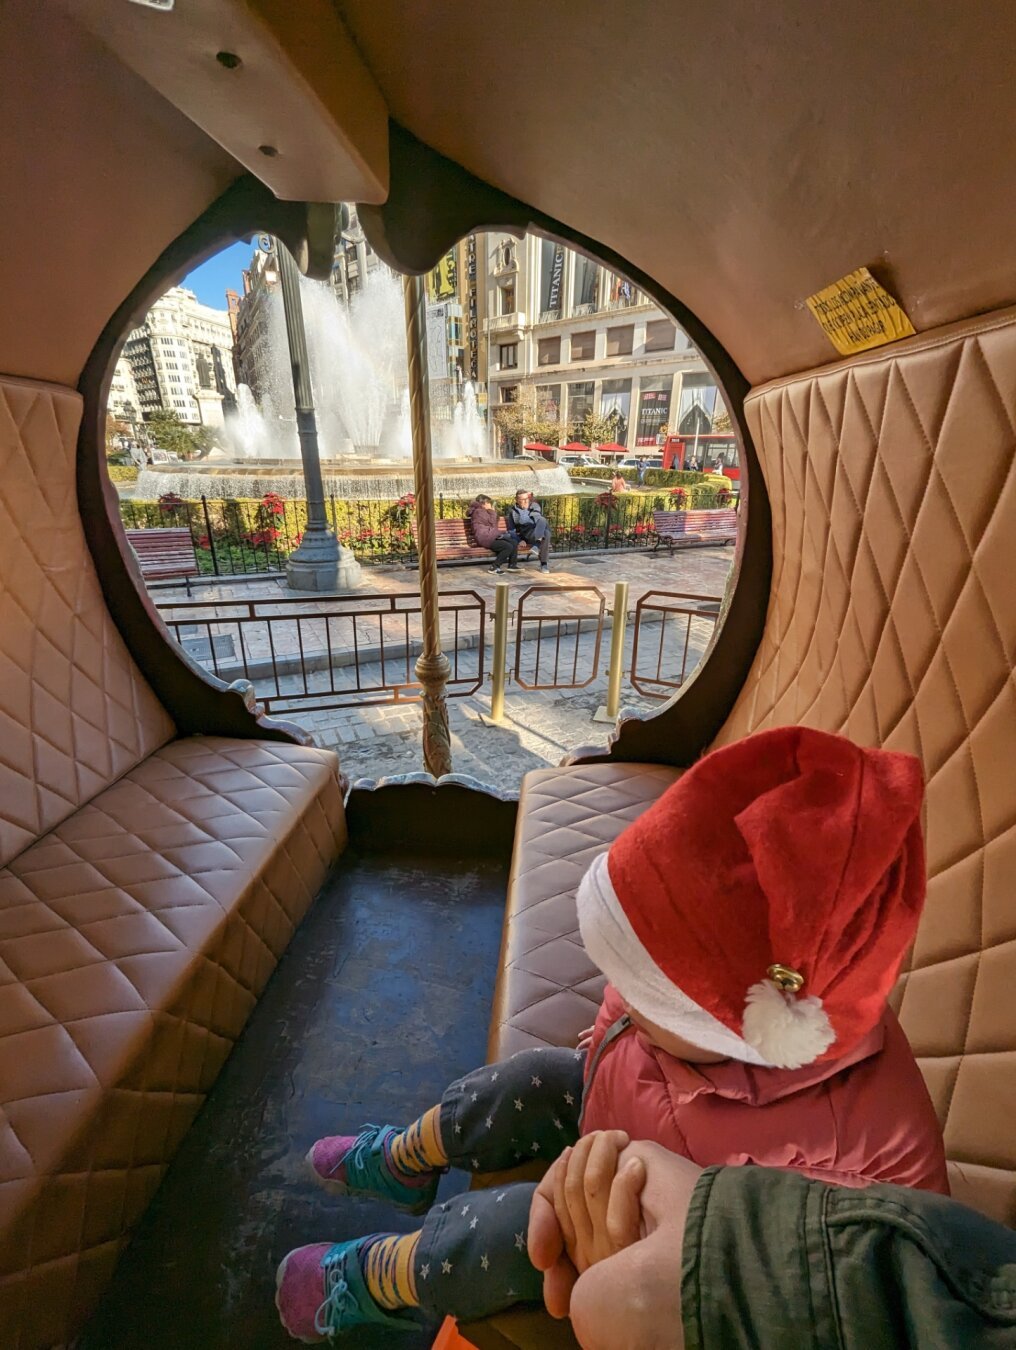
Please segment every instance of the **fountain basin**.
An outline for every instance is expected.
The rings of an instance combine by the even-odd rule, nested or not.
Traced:
[[[182,498],[258,499],[271,492],[288,499],[304,499],[304,481],[299,462],[291,459],[261,459],[255,460],[157,464],[141,469],[134,497],[151,501],[171,492]],[[521,487],[533,492],[537,498],[574,493],[575,487],[563,466],[545,461],[524,459],[476,460],[435,460],[433,467],[434,493],[449,497],[470,499],[482,492],[499,501],[510,497]],[[346,455],[340,460],[321,460],[325,493],[346,500],[395,500],[415,490],[411,466],[405,459],[388,461]]]

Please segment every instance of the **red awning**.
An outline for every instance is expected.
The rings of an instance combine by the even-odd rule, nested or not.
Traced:
[[[541,453],[547,452],[552,453],[556,453],[556,447],[552,447],[544,443],[536,442],[527,442],[524,449],[534,451]]]
[[[589,446],[583,443],[575,442],[569,442],[560,448],[565,451],[589,453]]]
[[[617,455],[623,455],[627,454],[627,448],[616,442],[601,444],[597,448],[598,452]]]

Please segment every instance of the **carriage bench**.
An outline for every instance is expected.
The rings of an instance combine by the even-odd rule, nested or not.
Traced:
[[[463,517],[435,521],[436,537],[436,562],[462,562],[478,560],[492,561],[494,556],[490,550],[477,544]],[[417,523],[414,516],[411,526],[414,543],[418,546],[418,534]],[[523,541],[519,547],[519,557],[525,557],[529,552],[529,546]],[[503,532],[507,531],[506,521],[502,516],[499,520],[499,529]]]
[[[189,529],[180,527],[147,529],[129,529],[124,532],[138,560],[143,579],[147,582],[172,578],[183,578],[189,595],[189,578],[200,575],[192,538]]]
[[[723,544],[735,542],[737,534],[737,512],[732,509],[710,509],[706,510],[653,510],[653,520],[657,541],[654,551],[666,544],[669,552],[673,552],[674,548],[708,544]]]

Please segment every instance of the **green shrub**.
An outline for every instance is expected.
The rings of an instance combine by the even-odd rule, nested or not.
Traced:
[[[131,464],[120,464],[108,463],[107,469],[110,480],[114,483],[137,483],[139,472],[138,466]]]
[[[682,486],[690,487],[711,480],[719,486],[720,480],[713,475],[708,475],[701,471],[683,470],[667,470],[651,468],[645,472],[644,486],[667,488]],[[592,478],[606,481],[613,477],[615,471],[611,466],[597,465],[586,468],[570,467],[566,470],[571,478]],[[627,483],[637,484],[638,472],[634,469],[621,469],[620,473]]]

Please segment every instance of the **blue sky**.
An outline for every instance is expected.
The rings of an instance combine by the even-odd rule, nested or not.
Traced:
[[[200,301],[217,309],[226,310],[225,289],[233,289],[242,294],[242,271],[248,266],[257,244],[253,241],[249,243],[241,242],[230,246],[207,261],[184,278],[181,285],[195,292]]]

